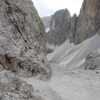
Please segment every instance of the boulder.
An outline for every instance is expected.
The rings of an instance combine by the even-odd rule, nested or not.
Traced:
[[[4,71],[0,72],[0,100],[43,100],[42,97],[38,96],[35,96],[34,94],[34,90],[32,86],[23,81],[17,77],[12,73],[9,71],[2,70]]]
[[[89,70],[90,69],[91,70],[100,69],[100,50],[97,51],[89,55],[86,59],[84,65],[85,69]]]

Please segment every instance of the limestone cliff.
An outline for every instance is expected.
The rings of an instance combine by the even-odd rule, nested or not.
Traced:
[[[49,43],[59,45],[63,43],[68,37],[69,39],[69,34],[68,34],[70,30],[69,21],[71,17],[71,16],[68,10],[66,9],[62,9],[64,10],[60,10],[56,12],[55,13],[52,17],[51,26],[50,27],[50,31],[48,33],[47,38]]]
[[[74,42],[75,44],[79,44],[79,43],[92,36],[95,34],[96,34],[96,33],[100,27],[100,0],[84,0],[80,13],[78,17],[77,26],[76,25],[76,30]]]
[[[45,54],[45,41],[44,34],[45,30],[43,25],[40,19],[36,10],[33,5],[32,1],[30,0],[0,0],[0,63],[3,67],[5,69],[10,70],[19,74],[23,76],[25,75],[28,76],[34,76],[38,75],[42,77],[43,78],[48,78],[50,74],[50,69],[48,64],[45,59],[46,59]]]
[[[48,35],[48,39],[49,43],[60,44],[61,44],[67,39],[68,39],[72,42],[77,45],[78,44],[82,42],[88,38],[96,34],[97,30],[98,31],[100,27],[100,0],[84,0],[82,6],[82,8],[81,8],[79,16],[74,15],[73,17],[70,17],[70,15],[68,11],[66,10],[57,11],[53,16],[52,18],[51,27]]]

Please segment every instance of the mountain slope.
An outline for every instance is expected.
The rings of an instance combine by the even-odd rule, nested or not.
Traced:
[[[96,35],[91,38],[90,38],[82,43],[78,45],[70,47],[67,46],[72,44],[68,43],[68,41],[64,43],[61,47],[57,48],[57,51],[56,49],[52,55],[51,60],[52,61],[54,61],[60,63],[61,65],[74,66],[75,68],[75,64],[78,64],[79,62],[84,60],[85,58],[86,60],[86,57],[94,52],[99,49],[100,49],[100,36],[98,34]],[[65,45],[66,43],[66,47]]]

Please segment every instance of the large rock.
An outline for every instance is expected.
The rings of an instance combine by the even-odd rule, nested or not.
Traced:
[[[61,45],[64,41],[70,37],[69,33],[70,31],[70,23],[69,25],[71,16],[68,10],[66,9],[63,10],[60,10],[56,12],[55,13],[52,17],[51,26],[50,27],[50,31],[48,32],[47,39],[50,44],[52,44]]]
[[[88,69],[93,70],[99,68],[100,70],[100,50],[98,51],[93,53],[87,57],[85,62],[84,65],[85,69],[90,70]]]
[[[100,27],[100,0],[84,0],[80,13],[78,17],[78,19],[77,23],[75,36],[74,43],[77,44],[81,43],[82,42],[86,39],[94,35],[95,33],[96,35],[96,33]]]
[[[38,75],[42,77],[43,78],[49,78],[50,74],[50,69],[48,64],[46,60],[45,53],[46,45],[44,36],[45,30],[43,25],[40,19],[36,10],[33,5],[32,1],[30,0],[0,0],[0,64],[3,65],[4,68],[20,74],[21,75],[31,76],[32,75]]]
[[[17,77],[12,73],[9,71],[4,71],[0,72],[0,100],[43,100],[42,97],[38,96],[40,95],[37,96],[35,95],[35,91],[34,91],[32,86],[27,84],[27,83],[23,81]]]

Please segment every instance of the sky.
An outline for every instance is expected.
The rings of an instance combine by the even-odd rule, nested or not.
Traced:
[[[75,12],[77,15],[78,15],[80,11],[80,9],[82,5],[83,0],[33,0],[34,5],[36,8],[40,16],[40,17],[49,16],[53,14],[55,13],[53,12],[56,12],[58,10],[67,8],[72,16]]]

